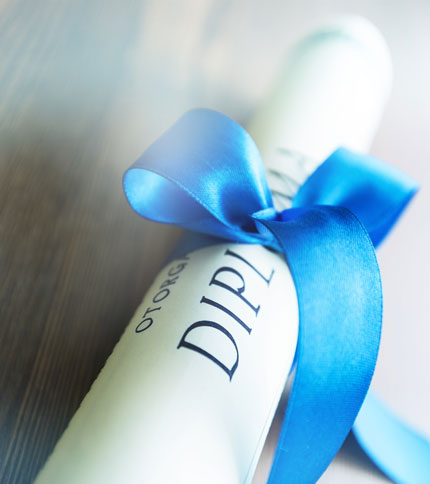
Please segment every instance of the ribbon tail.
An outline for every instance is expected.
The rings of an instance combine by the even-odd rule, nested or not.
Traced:
[[[314,172],[300,189],[293,202],[294,207],[319,204],[343,206],[352,211],[364,225],[376,248],[386,236],[418,189],[417,183],[401,171],[370,156],[357,154],[344,149],[338,149]],[[384,473],[396,482],[406,484],[430,484],[430,442],[407,426],[385,408],[373,395],[369,394],[354,425],[354,432],[361,446],[367,454]]]
[[[373,393],[369,392],[354,424],[353,431],[362,448],[383,472],[395,482],[401,484],[430,484],[430,441],[406,425],[386,408],[382,403]]]
[[[366,231],[356,217],[345,208],[320,206],[294,209],[281,213],[283,221],[259,220],[275,235],[283,249],[295,283],[299,304],[300,327],[296,358],[296,372],[268,484],[312,484],[316,482],[335,456],[351,428],[368,390],[373,373],[379,347],[382,316],[382,294],[379,271],[372,243]]]

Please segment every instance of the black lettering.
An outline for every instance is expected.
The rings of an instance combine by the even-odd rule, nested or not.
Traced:
[[[255,313],[257,316],[260,306],[256,307],[252,305],[250,301],[243,296],[243,292],[245,291],[245,282],[243,277],[237,270],[230,267],[222,267],[216,271],[213,276],[209,284],[210,285],[214,284],[227,290],[231,292],[237,296],[247,304]],[[223,282],[216,279],[217,275],[218,275],[224,272],[229,272],[235,274],[241,280],[242,286],[236,289]]]
[[[155,303],[158,303],[165,299],[170,293],[170,290],[168,289],[163,289],[160,291],[154,296],[152,301]],[[161,294],[165,294],[164,295],[160,297]]]
[[[167,287],[171,285],[175,284],[179,277],[180,276],[175,276],[174,278],[165,280],[160,286],[160,289]]]
[[[161,309],[161,305],[160,307],[152,308],[153,309],[147,308],[143,316],[144,319],[147,314],[157,310],[160,310]]]
[[[200,302],[201,303],[205,303],[221,310],[231,317],[241,325],[248,333],[249,335],[253,329],[248,326],[237,316],[231,311],[219,303],[203,296]]]
[[[168,274],[168,276],[172,277],[177,275],[178,274],[186,267],[187,263],[181,263],[177,265],[176,268],[173,267],[169,269]]]
[[[153,319],[151,318],[145,318],[139,323],[135,330],[136,333],[139,333],[144,331],[150,327],[153,323]]]
[[[203,320],[195,323],[188,327],[181,339],[176,349],[183,347],[196,352],[206,357],[212,361],[228,374],[230,382],[238,366],[239,356],[238,348],[234,339],[230,332],[229,332],[222,326],[216,322]],[[190,332],[201,327],[209,327],[221,332],[230,340],[234,347],[236,352],[236,362],[229,368],[217,358],[207,351],[197,345],[184,341]]]
[[[225,253],[225,255],[229,255],[238,259],[242,261],[250,267],[269,285],[271,281],[274,274],[274,269],[272,269],[271,273],[269,277],[269,278],[264,277],[262,273],[258,270],[248,261],[238,254],[237,254],[229,249],[227,249]]]

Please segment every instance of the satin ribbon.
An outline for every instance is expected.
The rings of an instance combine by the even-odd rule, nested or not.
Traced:
[[[430,483],[430,470],[425,454],[430,451],[429,443],[383,410],[374,398],[365,399],[376,363],[382,319],[382,290],[374,248],[388,232],[416,190],[415,183],[400,172],[370,157],[339,149],[324,162],[299,190],[293,201],[293,208],[279,213],[274,209],[261,158],[253,141],[244,129],[226,116],[210,110],[199,109],[188,112],[147,150],[124,175],[123,183],[128,202],[139,215],[155,221],[172,224],[201,233],[238,242],[263,244],[284,253],[296,286],[299,308],[299,336],[297,345],[295,376],[269,480],[269,484],[286,483],[310,484],[317,481],[341,446],[362,407],[356,427],[358,438],[369,455],[396,482],[415,484]],[[394,435],[406,436],[415,443],[413,448],[390,439]],[[385,419],[386,439],[382,433],[375,439],[375,427]],[[402,453],[401,465],[391,460]],[[400,425],[404,433],[395,434]]]

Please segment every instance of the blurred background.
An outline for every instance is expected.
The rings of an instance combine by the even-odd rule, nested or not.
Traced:
[[[430,84],[430,3],[426,1],[372,0],[324,1],[184,0],[180,2],[147,0],[5,0],[0,6],[0,483],[31,483],[89,388],[165,258],[180,234],[179,230],[140,220],[129,208],[122,193],[121,175],[149,144],[190,107],[208,107],[223,112],[244,125],[256,111],[276,79],[290,48],[312,27],[337,14],[360,14],[370,19],[383,33],[391,50],[394,69],[394,88],[371,152],[409,173],[423,188],[378,254],[384,283],[385,313],[382,345],[373,387],[409,423],[430,435],[430,386],[429,381],[430,247],[430,97],[427,89]],[[320,483],[376,483],[389,482],[365,457],[350,437]],[[264,483],[264,471],[254,482]]]

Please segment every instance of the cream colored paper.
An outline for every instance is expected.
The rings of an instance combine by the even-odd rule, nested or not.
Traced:
[[[289,57],[273,91],[247,128],[258,146],[268,172],[269,185],[275,193],[274,200],[276,209],[281,210],[289,207],[291,199],[310,174],[339,146],[362,152],[368,151],[375,134],[391,89],[392,75],[391,60],[386,42],[376,27],[362,17],[349,16],[329,21],[299,42]],[[290,200],[281,195],[286,193]]]
[[[38,478],[36,484],[116,484],[120,483],[177,484],[234,484],[250,482],[294,356],[298,330],[298,312],[295,288],[288,269],[282,256],[257,245],[221,244],[194,251],[188,258],[173,261],[160,272],[129,325]],[[231,334],[238,348],[239,360],[231,379],[225,370],[204,355],[179,344],[187,328],[198,321],[212,321],[222,326]],[[185,340],[206,350],[231,369],[237,354],[231,340],[219,329],[201,326],[189,332]],[[223,310],[201,301],[205,297],[223,305],[251,329],[250,333],[230,315]],[[245,283],[243,294],[231,291],[211,280],[219,268],[231,268],[216,273],[215,280],[236,290]]]

